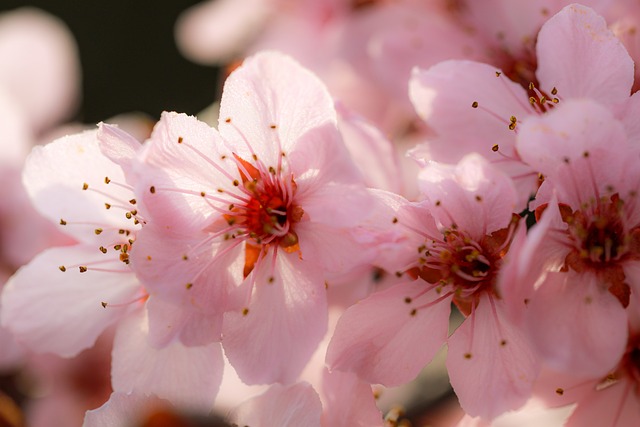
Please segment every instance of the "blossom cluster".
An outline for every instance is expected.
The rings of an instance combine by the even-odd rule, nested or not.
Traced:
[[[164,112],[148,136],[106,120],[93,129],[74,132],[32,149],[22,168],[20,213],[34,212],[21,221],[49,240],[19,251],[36,257],[16,261],[0,297],[0,362],[11,363],[31,352],[73,357],[106,341],[111,354],[109,399],[94,404],[84,417],[84,427],[146,425],[155,417],[216,412],[238,426],[405,426],[398,412],[383,410],[378,398],[382,390],[410,383],[446,347],[446,371],[462,412],[455,426],[507,425],[634,426],[640,421],[640,105],[636,91],[640,7],[633,1],[476,1],[218,0],[205,2],[183,13],[175,33],[185,55],[199,62],[229,65],[215,124],[175,112]],[[30,124],[38,132],[59,118]],[[3,241],[2,254],[16,248],[16,240]],[[9,169],[20,168],[20,155]]]

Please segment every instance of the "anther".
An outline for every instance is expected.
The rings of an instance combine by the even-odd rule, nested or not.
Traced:
[[[150,192],[150,193],[154,194],[156,191],[155,187],[153,186],[151,186],[149,190]]]
[[[200,194],[201,197],[205,197],[206,195],[207,194],[203,191],[201,191]]]
[[[556,87],[553,87],[551,91],[551,94],[555,96],[556,94],[557,96],[558,91]]]
[[[392,223],[398,223],[398,219],[399,218],[395,217],[392,219]]]
[[[499,151],[499,146],[498,144],[494,144],[491,149],[494,153],[495,152]]]
[[[415,308],[411,310],[410,314],[411,316],[415,316],[417,314],[417,310]]]
[[[67,223],[64,219],[60,219],[60,225],[67,225]]]
[[[273,276],[270,276],[267,281],[268,281],[269,284],[272,284],[274,281],[275,280]]]
[[[66,272],[66,267],[63,265],[62,265],[58,267],[61,272]]]
[[[100,246],[99,250],[104,254],[108,253],[107,252],[107,249],[103,246]]]
[[[110,209],[111,208],[111,204],[107,203],[105,203],[105,207],[106,209]]]
[[[230,123],[231,122],[231,118],[229,117],[230,118],[226,118],[225,121],[226,123]]]
[[[79,266],[79,269],[80,273],[83,273],[87,271],[88,270],[86,266]]]
[[[94,232],[96,235],[100,235],[103,231],[103,229],[101,228],[96,228],[94,231]]]
[[[135,200],[137,199],[131,199],[130,198],[129,203],[135,205],[137,201]]]
[[[188,290],[192,288],[193,287],[193,283],[187,283],[185,286],[186,289]]]
[[[404,301],[406,304],[410,304],[412,302],[412,298],[410,297],[405,297]]]
[[[245,316],[247,316],[249,312],[249,309],[248,308],[244,308],[242,311],[242,315]]]
[[[183,142],[183,137],[179,136],[181,137],[178,137],[178,142],[179,144]]]
[[[270,127],[272,129],[276,129],[277,126],[275,124],[271,124]]]
[[[562,396],[564,393],[564,389],[562,388],[557,388],[555,391],[556,394],[560,396]]]
[[[477,108],[478,106],[478,102],[476,101],[474,101],[471,106],[473,107],[471,108]]]
[[[233,185],[235,186],[239,186],[239,182],[237,179],[233,181]]]
[[[495,73],[496,77],[500,77],[502,73],[500,71],[496,71]]]
[[[470,353],[465,353],[464,356],[465,359],[470,359],[472,358],[472,354]]]
[[[104,308],[106,308],[108,304],[107,302],[101,302],[101,306]]]
[[[111,180],[110,179],[109,177],[105,177],[104,180],[105,184],[109,184]]]

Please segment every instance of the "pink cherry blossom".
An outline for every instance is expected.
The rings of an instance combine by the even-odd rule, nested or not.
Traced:
[[[640,293],[637,277],[638,259],[636,236],[640,218],[636,201],[640,178],[636,165],[640,155],[636,147],[628,142],[623,124],[615,119],[609,109],[592,101],[567,101],[556,110],[543,117],[532,119],[523,125],[518,141],[518,150],[526,161],[544,174],[545,178],[534,206],[544,207],[553,191],[560,205],[551,202],[543,214],[556,217],[542,231],[544,240],[535,257],[553,257],[564,272],[548,274],[530,295],[527,313],[535,342],[553,369],[571,372],[576,375],[605,375],[619,359],[627,340],[627,315],[625,311],[631,298],[637,300]]]
[[[290,59],[278,53],[263,53],[249,59],[228,78],[223,92],[218,132],[193,118],[173,113],[165,113],[144,148],[136,173],[141,177],[136,188],[145,211],[148,225],[139,233],[133,258],[137,271],[152,295],[180,308],[179,316],[190,317],[169,332],[190,346],[185,336],[197,329],[200,333],[199,344],[222,339],[226,355],[243,380],[251,383],[290,382],[298,375],[326,330],[326,301],[324,277],[329,273],[345,272],[359,264],[357,243],[349,232],[368,214],[368,196],[341,140],[336,125],[336,114],[330,97],[317,78]]]
[[[521,123],[555,107],[557,103],[572,98],[591,97],[611,105],[628,101],[633,80],[633,62],[621,43],[606,26],[606,22],[590,8],[571,4],[547,21],[538,34],[536,49],[537,60],[536,81],[531,81],[527,89],[509,80],[501,70],[489,65],[466,61],[445,61],[427,70],[415,70],[410,86],[411,98],[418,113],[437,134],[423,150],[430,159],[454,162],[470,151],[478,152],[497,165],[517,182],[520,199],[519,207],[524,208],[529,196],[534,193],[537,185],[537,170],[523,160],[515,149],[515,142]]]
[[[42,147],[36,147],[28,159],[24,174],[25,185],[36,208],[79,242],[74,245],[47,249],[18,271],[9,281],[2,294],[2,324],[23,344],[36,352],[49,352],[69,357],[93,345],[98,336],[110,325],[118,324],[114,354],[112,379],[114,390],[124,392],[151,392],[163,397],[200,408],[210,408],[221,379],[222,361],[221,347],[216,344],[190,349],[172,342],[158,349],[147,342],[148,328],[145,301],[148,295],[136,277],[128,260],[143,220],[128,179],[132,160],[141,144],[115,128],[103,126],[99,131],[90,131],[62,138]],[[175,386],[179,375],[186,389]],[[171,377],[165,374],[165,368],[172,372]]]
[[[523,404],[529,396],[537,373],[537,362],[526,338],[519,329],[506,322],[505,307],[495,286],[517,222],[513,215],[516,193],[510,180],[477,155],[469,155],[456,166],[432,164],[420,174],[425,202],[401,205],[391,223],[404,228],[407,237],[405,241],[399,240],[396,251],[405,254],[395,259],[398,271],[420,279],[405,282],[373,295],[348,309],[341,319],[327,353],[327,362],[331,369],[356,372],[365,381],[387,385],[401,384],[413,379],[446,340],[449,345],[447,364],[452,384],[465,411],[489,419]],[[468,318],[447,340],[450,302],[455,303]]]

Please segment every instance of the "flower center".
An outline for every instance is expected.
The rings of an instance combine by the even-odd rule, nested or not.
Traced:
[[[570,232],[575,244],[575,250],[578,256],[571,266],[575,269],[582,267],[574,264],[579,262],[591,267],[600,268],[605,267],[605,264],[618,260],[628,252],[629,238],[625,232],[622,216],[622,203],[616,194],[610,200],[598,203],[593,210],[588,214],[583,211],[578,211],[563,218],[569,226]]]
[[[299,250],[297,235],[293,229],[293,224],[300,221],[304,213],[301,207],[294,204],[293,200],[297,187],[293,178],[286,180],[273,170],[265,171],[260,170],[248,162],[238,157],[241,166],[239,169],[244,189],[248,199],[245,203],[230,206],[230,213],[224,216],[229,224],[239,229],[240,233],[246,235],[253,240],[248,244],[260,247],[270,244],[277,244],[286,251],[291,253]]]
[[[485,237],[479,242],[472,239],[465,233],[454,229],[445,231],[442,241],[432,241],[418,249],[422,254],[420,261],[422,265],[419,269],[418,276],[430,283],[439,283],[443,286],[449,285],[453,288],[454,296],[454,302],[464,314],[468,315],[482,292],[488,292],[498,297],[494,284],[499,267],[511,241],[518,217],[516,216],[508,227],[497,231]]]

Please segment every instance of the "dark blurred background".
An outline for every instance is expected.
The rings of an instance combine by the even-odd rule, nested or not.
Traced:
[[[174,23],[180,12],[201,1],[191,0],[154,1],[150,0],[36,0],[30,1],[0,0],[0,13],[17,7],[33,6],[53,14],[65,22],[74,35],[79,48],[83,75],[83,102],[75,119],[85,123],[94,123],[124,112],[141,111],[157,119],[163,110],[173,110],[190,114],[195,114],[213,102],[219,94],[216,69],[192,64],[182,57],[177,50],[173,36]]]

